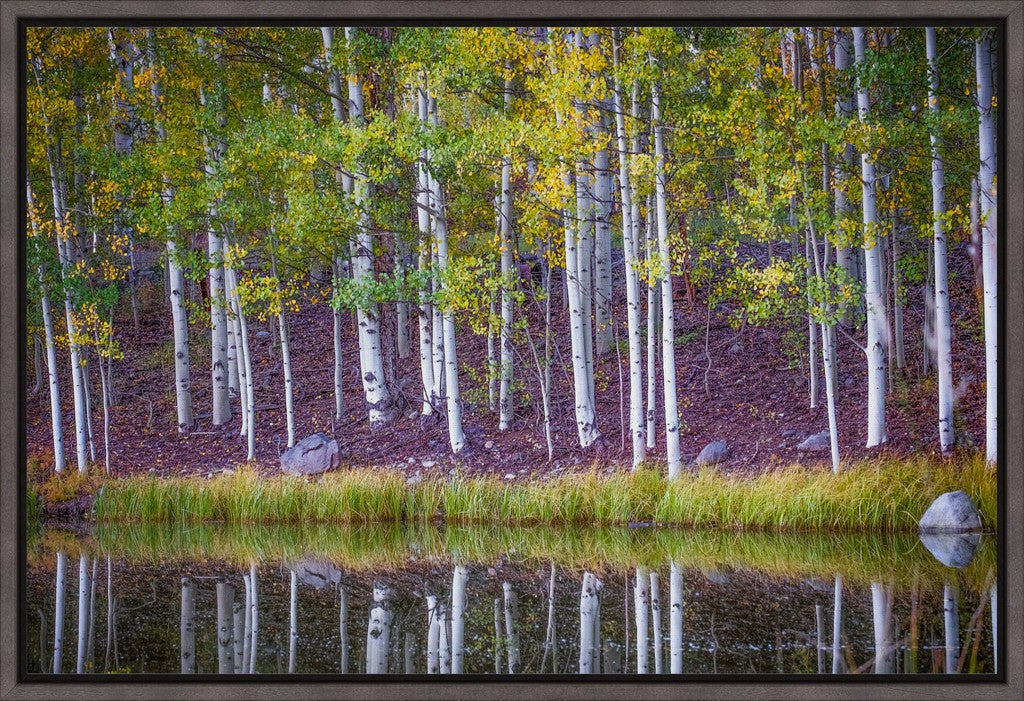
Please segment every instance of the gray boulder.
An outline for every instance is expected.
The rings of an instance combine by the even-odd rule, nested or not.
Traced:
[[[725,460],[729,454],[729,450],[727,442],[723,440],[717,440],[708,444],[702,449],[693,462],[693,466],[698,466],[719,463]]]
[[[959,533],[981,530],[982,526],[980,515],[968,495],[961,490],[942,494],[933,501],[919,521],[919,531],[933,533]]]
[[[812,435],[803,440],[797,447],[797,450],[807,452],[822,452],[831,450],[830,435],[827,430]]]
[[[920,538],[923,545],[939,562],[948,567],[960,569],[968,565],[974,557],[982,535],[978,533],[921,533]]]
[[[280,458],[282,471],[291,475],[305,475],[320,474],[339,465],[339,447],[337,441],[328,437],[322,433],[316,433],[300,441],[293,447],[285,451]]]
[[[298,580],[301,584],[318,589],[324,589],[331,585],[338,585],[341,581],[342,575],[341,571],[332,565],[312,558],[308,558],[289,566],[297,575]]]

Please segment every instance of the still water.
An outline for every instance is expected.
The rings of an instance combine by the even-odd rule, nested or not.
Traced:
[[[997,628],[995,539],[980,536],[923,542],[915,536],[772,535],[655,529],[443,528],[402,526],[250,528],[160,525],[104,527],[77,533],[49,527],[30,533],[27,577],[28,673],[319,674],[538,674],[673,674],[829,674],[993,673],[997,654],[992,631]]]

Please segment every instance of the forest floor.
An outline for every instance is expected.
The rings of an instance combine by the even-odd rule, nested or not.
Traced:
[[[319,431],[337,438],[343,465],[368,466],[443,478],[456,468],[464,475],[495,474],[511,481],[596,467],[610,471],[628,466],[632,457],[628,429],[629,370],[625,338],[625,304],[616,304],[620,348],[597,360],[595,371],[597,418],[602,440],[586,452],[578,449],[570,378],[568,321],[556,284],[553,300],[552,430],[555,455],[548,461],[538,382],[528,345],[522,342],[515,371],[518,403],[512,428],[502,432],[487,405],[486,339],[460,327],[458,343],[464,426],[469,445],[456,457],[450,454],[444,418],[419,416],[419,364],[415,317],[412,321],[410,357],[398,360],[396,374],[406,403],[396,421],[371,431],[363,402],[354,322],[344,325],[345,421],[333,422],[332,312],[326,303],[308,304],[290,316],[297,440]],[[727,440],[730,451],[722,470],[750,474],[793,463],[828,463],[828,453],[802,453],[796,446],[808,436],[828,428],[823,375],[818,409],[809,408],[806,319],[792,319],[788,334],[780,326],[732,328],[724,304],[709,312],[702,298],[690,305],[676,280],[676,369],[683,459],[690,462],[709,441]],[[237,397],[232,400],[234,415],[231,424],[215,428],[210,421],[209,333],[193,323],[191,344],[192,390],[196,423],[192,433],[179,435],[176,424],[171,316],[158,282],[141,287],[140,326],[134,330],[129,310],[118,322],[118,337],[125,359],[114,364],[117,400],[110,417],[110,465],[115,476],[149,472],[160,476],[215,473],[246,460]],[[887,401],[888,443],[881,449],[865,450],[867,381],[862,329],[838,332],[838,418],[842,459],[938,451],[935,375],[921,376],[921,294],[910,291],[905,311],[907,369],[894,371]],[[955,274],[951,288],[957,429],[960,446],[980,448],[984,438],[984,357],[981,316],[966,255],[962,274]],[[265,324],[251,323],[257,410],[256,457],[259,471],[274,474],[287,441],[280,350]],[[46,386],[33,393],[34,371],[28,354],[27,455],[45,465],[53,463]],[[96,386],[92,402],[96,462],[103,465],[103,424],[97,373],[89,373]],[[69,463],[75,459],[70,382],[62,378],[65,440]],[[650,461],[664,460],[664,422],[659,371],[656,446],[648,451]],[[623,280],[616,279],[612,299],[624,300]],[[542,337],[535,322],[531,327],[542,349]]]

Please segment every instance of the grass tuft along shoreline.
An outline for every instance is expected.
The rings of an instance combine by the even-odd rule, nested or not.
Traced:
[[[402,474],[368,469],[330,472],[317,479],[278,476],[267,478],[246,467],[208,479],[200,477],[131,477],[120,479],[50,478],[70,481],[94,494],[93,513],[96,521],[112,523],[179,522],[186,523],[219,522],[232,524],[445,522],[455,524],[485,524],[620,525],[639,522],[678,526],[791,531],[914,531],[921,515],[935,496],[962,488],[978,507],[986,531],[996,527],[997,481],[995,468],[987,465],[982,455],[970,455],[952,462],[924,457],[869,460],[847,465],[836,475],[824,468],[795,465],[752,476],[731,475],[713,468],[702,469],[670,483],[656,466],[604,475],[595,471],[530,482],[506,482],[494,477],[431,479],[410,484]],[[29,483],[29,516],[39,518],[60,488],[49,483]]]

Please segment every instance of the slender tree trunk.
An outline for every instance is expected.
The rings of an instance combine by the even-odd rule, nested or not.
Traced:
[[[254,381],[252,369],[252,360],[248,332],[248,325],[237,291],[237,271],[230,266],[226,271],[234,314],[237,320],[237,333],[241,340],[242,360],[240,367],[242,374],[240,381],[244,387],[245,411],[244,427],[247,438],[247,460],[255,460],[255,410]]]
[[[679,675],[683,670],[683,579],[681,567],[674,562],[671,563],[670,578],[670,673]]]
[[[891,607],[892,603],[892,595],[890,589],[878,582],[871,582],[875,661],[873,670],[875,674],[888,674],[893,672],[892,619]]]
[[[893,223],[891,237],[891,244],[892,266],[891,270],[893,302],[895,354],[896,366],[901,371],[906,368],[905,346],[904,339],[904,319],[903,315],[904,305],[902,291],[902,278],[899,263],[901,251],[899,241],[899,224],[898,211],[894,211]]]
[[[580,639],[579,674],[589,674],[594,672],[594,662],[599,642],[596,637],[597,629],[596,620],[598,613],[598,594],[603,585],[597,577],[589,572],[584,572],[580,600]]]
[[[62,661],[66,587],[67,554],[59,550],[56,557],[56,568],[55,577],[56,589],[55,602],[53,662],[52,672],[59,675],[62,671]]]
[[[932,207],[933,213],[934,295],[936,364],[938,377],[938,426],[941,449],[943,453],[950,451],[954,443],[951,332],[947,256],[947,243],[945,231],[945,182],[944,163],[940,153],[941,141],[937,128],[933,128],[930,135],[932,158]],[[929,67],[929,108],[936,117],[941,113],[938,101],[939,86],[937,38],[935,27],[926,27],[926,48]],[[926,344],[926,358],[928,353]]]
[[[843,586],[841,576],[835,576],[834,591],[833,619],[832,640],[832,674],[839,674],[842,670],[841,644],[842,632],[842,618]]]
[[[502,583],[504,598],[505,636],[508,662],[508,674],[515,674],[521,672],[521,660],[520,639],[517,625],[518,615],[518,600],[508,581]]]
[[[856,250],[843,232],[842,222],[853,217],[853,209],[848,199],[848,174],[854,170],[855,149],[851,143],[845,143],[842,154],[835,162],[833,184],[836,221],[837,262],[850,280],[857,280],[859,276]],[[849,69],[849,57],[852,49],[849,36],[840,28],[836,28],[836,38],[834,54],[834,65],[836,73],[841,75]],[[835,105],[835,116],[845,121],[854,113],[853,101],[848,94],[844,95],[837,94]],[[843,305],[843,324],[852,325],[857,305],[848,302]]]
[[[39,266],[39,277],[41,293],[41,309],[44,327],[51,414],[51,427],[54,452],[54,468],[56,473],[62,473],[66,465],[62,412],[53,320],[44,266]],[[31,227],[34,235],[38,234],[38,221],[35,215],[34,201],[31,183],[27,184],[27,197]]]
[[[556,568],[553,561],[551,567],[548,586],[548,614],[544,650],[540,672],[544,672],[546,659],[550,653],[552,663],[551,665],[552,673],[557,673],[557,636],[555,620],[555,598]]]
[[[451,670],[452,674],[460,674],[464,672],[465,649],[465,630],[467,603],[466,596],[466,586],[468,578],[466,567],[462,565],[455,565],[453,574],[452,595],[452,627],[451,644],[452,649]]]
[[[217,631],[218,674],[231,674],[234,670],[234,647],[233,636],[234,632],[233,615],[233,607],[235,592],[234,586],[225,582],[217,582],[216,587]]]
[[[180,651],[180,674],[194,674],[196,667],[195,655],[196,651],[195,638],[195,585],[189,578],[182,578],[181,583]]]
[[[438,674],[440,670],[439,655],[438,651],[440,631],[440,623],[438,617],[439,613],[437,597],[429,594],[426,598],[428,621],[427,644],[427,674]],[[497,627],[497,611],[498,601],[496,598],[495,603],[495,622]]]
[[[249,573],[243,574],[243,580],[245,588],[245,595],[243,609],[243,629],[240,636],[236,633],[236,650],[237,648],[237,639],[240,638],[242,642],[241,664],[239,669],[240,673],[249,673],[251,666],[251,660],[253,652],[252,647],[252,579]]]
[[[627,311],[627,333],[630,376],[630,433],[632,441],[632,464],[634,469],[646,460],[646,427],[644,423],[643,373],[642,342],[640,324],[639,274],[636,268],[637,260],[639,224],[633,216],[633,196],[630,175],[630,161],[627,145],[622,92],[617,69],[614,74],[613,105],[616,124],[616,142],[618,151],[620,195],[622,210],[622,228]],[[620,48],[618,38],[618,29],[613,34],[613,54],[616,67],[619,63]]]
[[[979,146],[980,160],[979,183],[982,235],[982,258],[984,293],[984,313],[986,376],[986,459],[994,465],[998,454],[998,386],[997,245],[997,205],[995,179],[997,166],[995,139],[990,36],[987,32],[976,42],[976,60],[979,113]]]
[[[637,674],[648,674],[649,646],[648,632],[649,624],[650,578],[648,567],[637,567],[636,574],[636,580],[634,588],[634,612],[636,632]]]
[[[500,360],[499,415],[499,430],[504,431],[510,428],[514,413],[512,401],[513,357],[512,350],[513,294],[511,287],[519,277],[514,269],[512,229],[512,213],[511,158],[507,156],[502,159],[500,205],[500,245],[501,259],[500,266],[502,279],[501,298]],[[506,79],[504,86],[504,108],[507,113],[510,109],[512,96],[512,82]]]
[[[338,588],[339,608],[340,661],[339,659],[340,673],[347,674],[349,667],[349,644],[348,621],[348,593],[344,586],[339,584]]]
[[[656,209],[658,236],[658,255],[661,268],[659,275],[661,280],[662,342],[662,356],[667,459],[669,480],[680,476],[682,467],[680,449],[676,387],[674,316],[671,276],[671,260],[668,241],[668,227],[664,144],[660,108],[660,86],[655,82],[652,88],[652,119],[654,126],[655,167],[656,185]]]
[[[868,429],[866,446],[871,448],[887,441],[885,406],[886,382],[886,341],[888,325],[883,296],[880,237],[877,221],[875,164],[871,155],[866,152],[861,154],[861,165],[865,264],[865,303],[867,310],[867,345],[866,352],[868,368]],[[858,81],[857,96],[859,119],[863,123],[868,121],[870,107],[868,86]],[[855,59],[858,66],[865,61],[866,39],[863,27],[853,27]]]
[[[661,619],[659,575],[656,571],[651,571],[650,576],[650,591],[651,613],[653,632],[654,662],[655,667],[654,671],[657,675],[663,673],[663,639],[662,634]]]
[[[598,356],[609,354],[613,340],[611,247],[611,174],[607,144],[608,134],[606,115],[602,114],[600,127],[597,133],[601,147],[596,153],[594,162],[595,246],[595,288],[594,292],[595,304],[595,351]]]
[[[369,621],[366,654],[367,674],[386,674],[388,670],[387,663],[387,653],[389,646],[392,618],[391,601],[393,594],[392,589],[378,582],[374,584],[373,593],[373,601]]]
[[[233,673],[240,674],[245,670],[244,663],[245,635],[245,618],[247,607],[243,602],[235,601],[232,607],[233,621]]]
[[[959,638],[959,622],[956,592],[952,585],[948,581],[944,583],[943,599],[943,616],[945,663],[944,670],[946,674],[955,674],[960,672],[958,662],[960,653]]]
[[[297,661],[297,644],[299,635],[298,630],[298,578],[296,570],[291,570],[290,575],[289,620],[289,642],[288,665],[288,674],[295,674]]]
[[[78,639],[76,665],[76,674],[82,674],[88,671],[89,666],[87,657],[88,643],[88,632],[90,612],[89,602],[90,586],[89,559],[83,554],[80,558],[79,575],[78,616]]]

